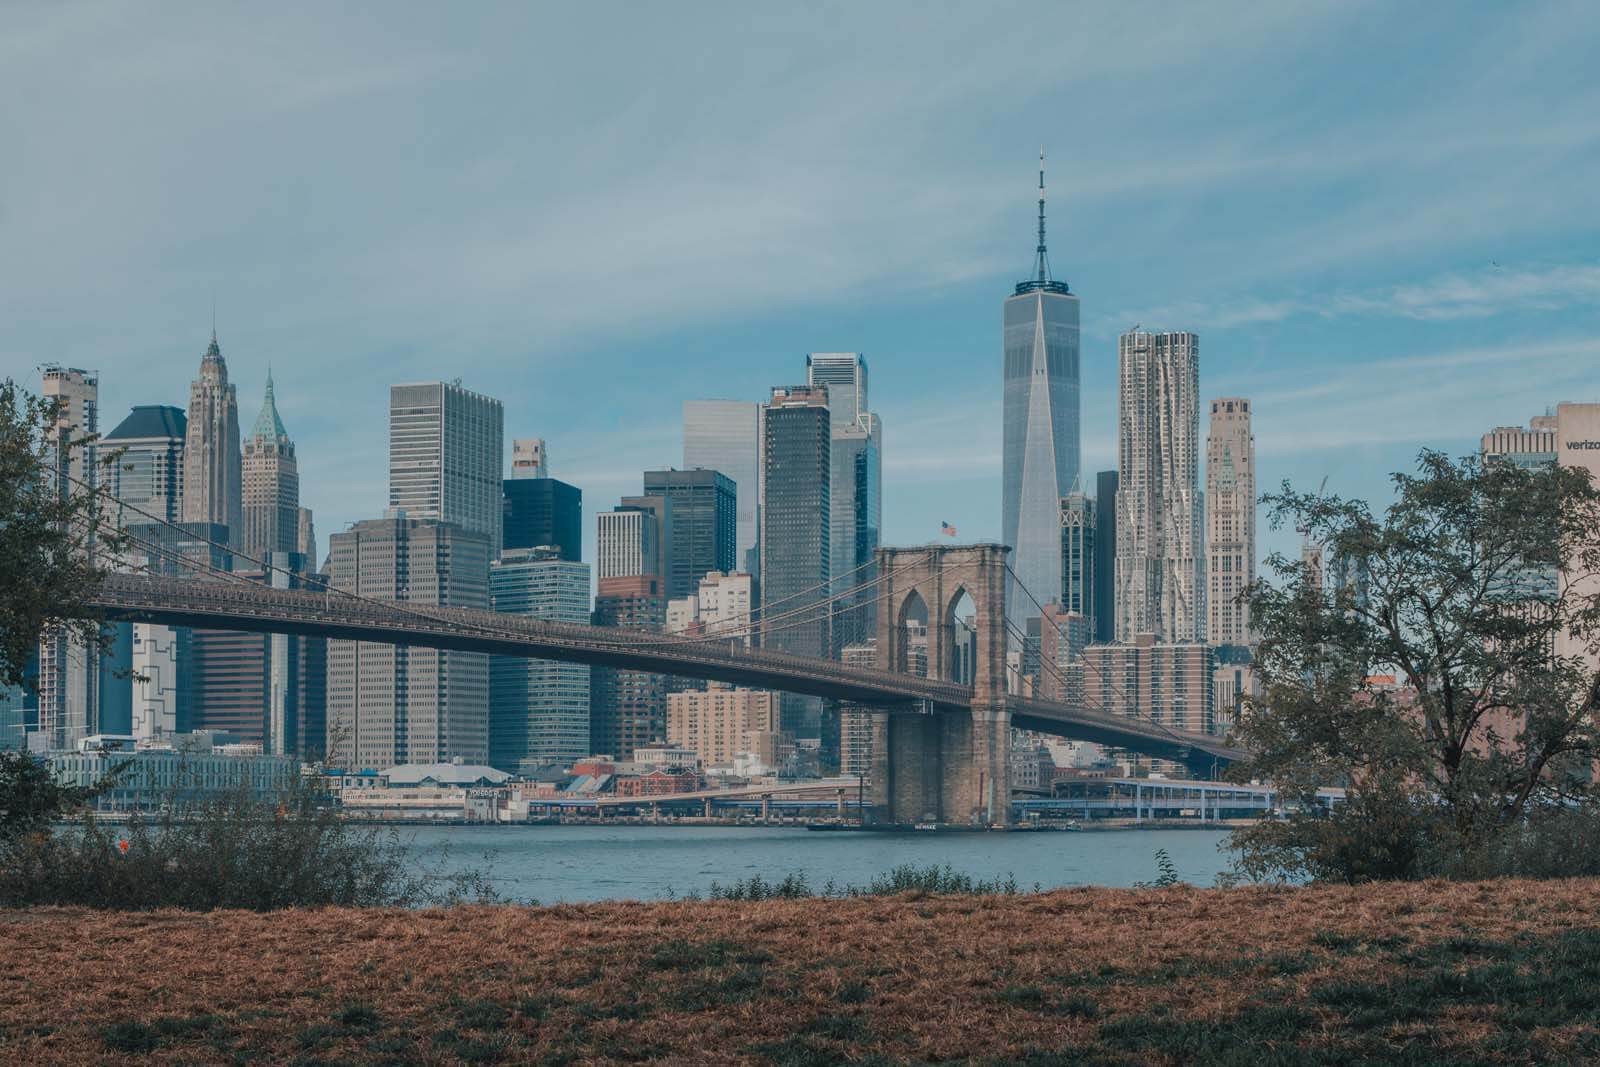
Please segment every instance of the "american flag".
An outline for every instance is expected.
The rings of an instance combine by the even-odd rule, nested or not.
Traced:
[[[957,528],[949,523],[941,521],[941,534],[951,537],[957,536]]]

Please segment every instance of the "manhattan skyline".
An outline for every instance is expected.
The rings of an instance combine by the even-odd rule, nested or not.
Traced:
[[[100,370],[103,430],[140,404],[183,405],[217,302],[218,331],[243,410],[260,408],[268,363],[299,454],[302,497],[325,538],[385,506],[387,387],[397,382],[453,378],[506,404],[505,436],[549,439],[555,477],[582,487],[591,514],[638,490],[638,475],[679,457],[682,401],[721,395],[755,403],[810,351],[867,352],[884,423],[884,543],[926,542],[946,520],[971,539],[1000,539],[1000,400],[993,303],[1032,263],[1034,153],[1050,152],[1052,265],[1083,298],[1083,476],[1115,467],[1115,335],[1132,327],[1197,331],[1205,348],[1200,397],[1252,397],[1262,491],[1283,480],[1376,499],[1422,445],[1469,453],[1484,426],[1518,423],[1558,401],[1599,399],[1600,264],[1595,263],[1600,107],[1584,70],[1595,36],[1573,6],[1505,12],[1366,12],[1327,7],[1245,22],[1241,8],[1162,16],[1030,11],[1027,31],[982,11],[927,25],[885,9],[799,35],[783,15],[717,28],[710,18],[654,27],[644,12],[607,85],[561,61],[561,48],[602,39],[601,20],[557,23],[505,11],[382,20],[287,11],[270,26],[227,12],[90,8],[9,15],[18,44],[0,84],[52,95],[51,121],[20,109],[5,120],[22,164],[2,180],[13,210],[0,225],[11,255],[0,275],[18,310],[0,325],[0,372],[24,379],[44,361]],[[534,49],[549,62],[475,68],[468,45]],[[1262,554],[1295,541],[1261,527]],[[1167,76],[1204,71],[1178,94]],[[554,93],[564,79],[594,92]]]

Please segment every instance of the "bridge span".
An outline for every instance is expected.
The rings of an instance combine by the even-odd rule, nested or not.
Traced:
[[[499,612],[362,601],[334,591],[286,590],[226,582],[112,573],[87,600],[110,619],[203,628],[299,634],[574,662],[705,679],[847,701],[898,714],[972,712],[973,687],[912,674],[845,665],[831,660],[746,648],[739,642],[689,639],[649,632],[551,622]],[[1013,725],[1065,738],[1113,746],[1208,768],[1244,757],[1244,752],[1213,736],[1176,731],[1145,721],[1094,709],[1007,696]]]

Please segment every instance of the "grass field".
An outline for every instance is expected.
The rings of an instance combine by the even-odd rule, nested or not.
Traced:
[[[1600,883],[1571,881],[1401,885],[1284,890],[1087,890],[1007,897],[971,896],[588,905],[535,909],[482,907],[420,912],[340,910],[211,914],[42,911],[0,914],[0,1062],[28,1064],[109,1062],[367,1064],[668,1062],[806,1064],[958,1062],[972,1064],[1461,1064],[1578,1062],[1600,1059]]]

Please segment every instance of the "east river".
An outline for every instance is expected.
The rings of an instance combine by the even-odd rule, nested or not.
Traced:
[[[1156,850],[1166,850],[1183,881],[1207,887],[1229,866],[1229,853],[1219,848],[1227,831],[1199,829],[1005,833],[930,833],[816,832],[793,828],[600,826],[452,827],[399,828],[401,839],[411,843],[419,860],[432,869],[481,869],[504,897],[548,903],[622,899],[654,900],[708,891],[714,882],[726,885],[758,875],[770,882],[798,871],[817,889],[831,879],[838,885],[866,885],[872,878],[902,864],[946,866],[984,880],[1011,876],[1021,890],[1086,885],[1123,887],[1158,877]]]

